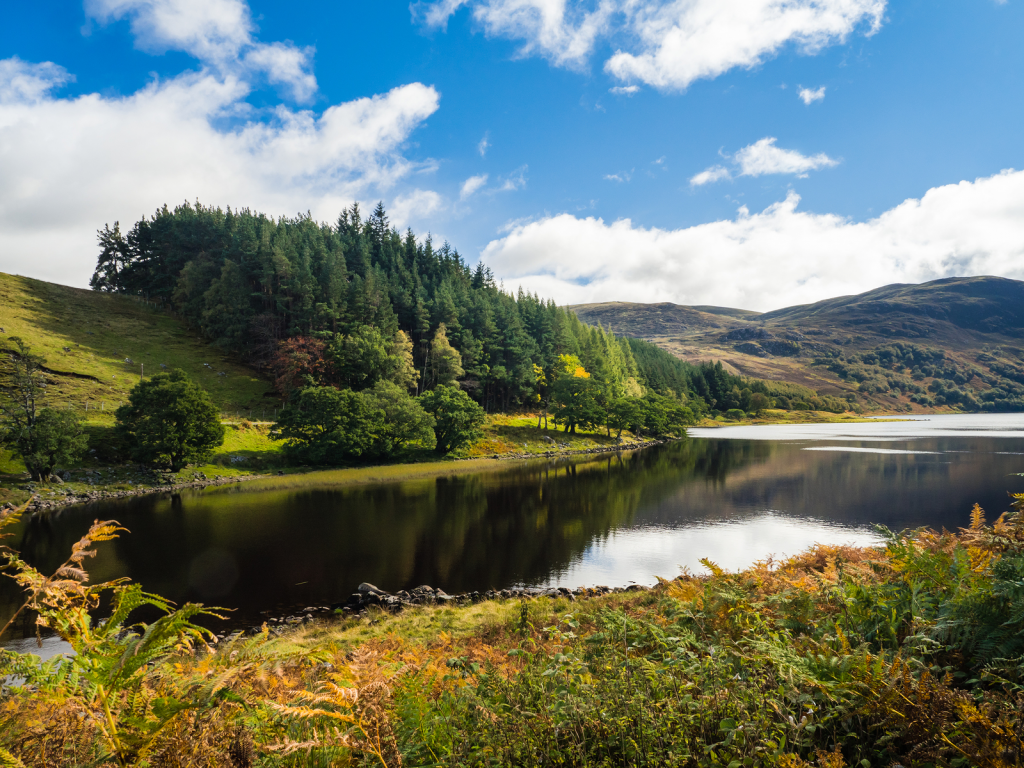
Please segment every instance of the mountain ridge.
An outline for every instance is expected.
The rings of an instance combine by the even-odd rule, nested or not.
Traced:
[[[940,279],[919,284],[890,284],[862,293],[760,313],[719,307],[613,302],[569,306],[585,323],[599,324],[618,334],[647,339],[687,361],[719,360],[732,372],[760,378],[772,378],[812,387],[825,394],[854,397],[869,409],[917,412],[954,408],[973,410],[1023,410],[1024,401],[1024,282],[995,276],[973,276]]]

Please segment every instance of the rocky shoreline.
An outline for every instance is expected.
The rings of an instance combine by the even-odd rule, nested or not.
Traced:
[[[191,489],[199,489],[212,486],[225,485],[272,477],[272,474],[253,475],[194,480],[181,483],[169,483],[164,485],[109,491],[102,490],[68,494],[62,498],[38,500],[28,506],[28,512],[36,513],[55,508],[78,504],[88,503],[101,500],[116,499],[160,493],[175,492]]]

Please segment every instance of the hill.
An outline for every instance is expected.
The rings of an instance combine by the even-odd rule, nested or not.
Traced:
[[[185,324],[168,313],[136,298],[69,287],[0,273],[0,350],[8,352],[16,348],[9,338],[17,335],[46,360],[49,401],[68,404],[82,411],[88,406],[91,416],[112,418],[112,412],[144,374],[148,376],[168,368],[181,368],[202,384],[225,414],[232,415],[240,411],[273,409],[279,402],[271,384],[240,362],[189,331]]]
[[[646,339],[686,361],[719,360],[730,372],[800,384],[834,396],[855,395],[867,408],[915,412],[954,408],[973,410],[1023,410],[1024,398],[1024,282],[996,277],[979,276],[938,280],[918,285],[896,283],[864,293],[762,313],[661,303],[652,305],[615,303],[578,305],[570,308],[587,324],[599,324],[620,334]]]

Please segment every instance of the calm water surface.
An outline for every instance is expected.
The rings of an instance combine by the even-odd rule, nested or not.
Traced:
[[[95,518],[117,518],[131,533],[102,546],[89,568],[95,582],[126,575],[175,602],[200,601],[237,609],[233,623],[258,623],[262,613],[344,601],[361,580],[391,591],[427,583],[454,592],[523,585],[622,585],[676,575],[683,566],[699,572],[702,556],[733,570],[770,555],[794,554],[813,542],[864,543],[875,540],[873,522],[893,528],[966,526],[971,505],[981,502],[992,519],[1008,508],[1007,492],[1023,492],[1024,414],[944,416],[893,423],[740,427],[692,430],[690,440],[643,451],[575,460],[521,462],[497,471],[435,479],[345,488],[257,491],[240,486],[85,505],[25,523],[15,544],[32,563],[54,568]],[[12,592],[0,593],[0,617],[11,609]]]

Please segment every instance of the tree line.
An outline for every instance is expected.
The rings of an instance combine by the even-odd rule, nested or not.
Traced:
[[[255,367],[270,372],[284,395],[289,398],[309,385],[361,391],[373,388],[378,381],[389,381],[414,394],[456,383],[487,412],[546,407],[563,357],[577,358],[606,401],[650,393],[686,405],[694,415],[749,406],[747,391],[772,397],[768,384],[729,374],[718,364],[691,365],[644,341],[616,337],[602,329],[586,326],[573,313],[531,293],[505,291],[482,262],[471,268],[453,246],[392,227],[382,203],[365,219],[355,203],[332,224],[314,221],[310,215],[275,218],[257,212],[185,203],[172,209],[165,206],[123,232],[118,222],[99,231],[100,256],[91,283],[93,289],[143,296],[166,306],[217,345],[237,353]]]

